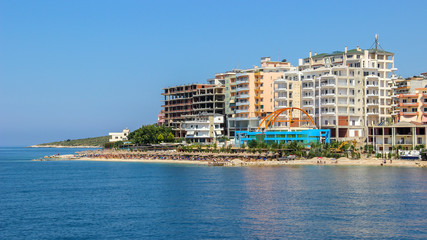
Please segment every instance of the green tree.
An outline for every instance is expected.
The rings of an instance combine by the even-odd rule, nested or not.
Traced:
[[[167,141],[169,142],[173,142],[175,139],[174,135],[173,135],[171,131],[167,136]]]
[[[159,134],[157,137],[158,142],[160,142],[164,141],[164,138],[162,134]]]
[[[154,125],[146,125],[134,131],[129,134],[128,139],[133,143],[137,145],[148,144],[154,144],[159,142],[160,141],[164,141],[166,135],[168,139],[169,137],[169,133],[173,135],[172,130],[172,128],[163,126],[159,126],[156,124],[152,124]],[[162,135],[163,139],[161,140],[158,139],[159,135]]]

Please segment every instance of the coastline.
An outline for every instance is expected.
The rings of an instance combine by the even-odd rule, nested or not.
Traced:
[[[77,157],[70,155],[61,155],[55,158],[36,159],[32,161],[85,161],[108,162],[123,162],[146,163],[156,163],[179,164],[188,164],[233,167],[265,167],[288,166],[307,166],[311,165],[324,166],[373,166],[396,167],[418,167],[427,168],[427,161],[415,161],[395,159],[391,163],[388,159],[384,165],[384,160],[376,159],[364,159],[354,160],[343,158],[338,159],[338,160],[326,158],[322,158],[321,164],[317,158],[303,160],[281,161],[272,160],[262,161],[264,160],[256,161],[247,161],[237,158],[227,162],[212,162],[200,160],[165,159],[132,159],[110,158]]]

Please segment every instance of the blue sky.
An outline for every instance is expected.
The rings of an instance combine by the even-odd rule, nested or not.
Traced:
[[[53,141],[107,135],[109,131],[119,131],[128,126],[132,131],[144,124],[154,123],[162,103],[161,88],[173,85],[202,82],[220,72],[236,68],[244,68],[259,64],[260,57],[270,56],[274,59],[286,59],[296,66],[298,58],[307,57],[309,50],[320,53],[357,47],[368,48],[373,44],[375,32],[379,34],[382,48],[396,53],[396,65],[399,74],[405,77],[426,72],[427,38],[425,11],[427,1],[197,1],[6,1],[0,0],[0,146],[22,146]]]

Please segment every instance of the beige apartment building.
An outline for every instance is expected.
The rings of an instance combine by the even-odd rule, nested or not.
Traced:
[[[290,71],[282,73],[282,76],[274,80],[274,110],[294,107],[301,108],[303,103],[307,106],[312,103],[306,99],[302,99],[301,92],[302,84],[301,79],[302,73],[295,68],[292,68]],[[291,123],[291,127],[306,127],[310,125],[306,122],[295,121]],[[292,111],[292,119],[297,120],[301,120],[303,115],[298,111]],[[278,122],[273,126],[279,129],[284,127],[288,127],[289,122]],[[287,112],[282,113],[278,119],[279,120],[288,120],[289,118],[290,111],[285,111]]]
[[[348,50],[346,46],[344,51],[325,54],[309,53],[309,57],[299,60],[298,70],[294,73],[288,72],[284,74],[284,79],[278,79],[275,83],[277,93],[284,92],[285,88],[282,82],[286,82],[286,78],[299,79],[301,83],[300,106],[305,111],[313,118],[318,128],[331,129],[331,137],[343,139],[366,137],[368,126],[375,126],[391,120],[392,89],[392,74],[397,70],[394,66],[394,54],[377,48],[364,50],[359,48]],[[278,107],[284,104],[280,94],[276,94],[275,101]],[[301,113],[301,119],[306,120],[306,116]],[[292,102],[295,102],[296,96],[294,92]]]

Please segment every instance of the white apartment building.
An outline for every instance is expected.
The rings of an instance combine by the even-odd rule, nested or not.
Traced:
[[[125,141],[129,139],[127,138],[130,132],[131,131],[127,128],[120,132],[111,132],[110,131],[109,136],[111,136],[110,140],[109,138],[109,142]]]
[[[181,127],[186,133],[185,138],[190,141],[196,143],[210,143],[215,142],[217,138],[224,136],[224,116],[219,114],[214,114],[203,113],[196,115],[188,115],[187,120],[183,123]]]
[[[331,137],[337,139],[361,137],[367,137],[367,127],[383,124],[391,118],[392,93],[391,89],[392,83],[391,77],[396,69],[394,65],[394,54],[377,48],[364,50],[359,48],[348,50],[346,46],[343,52],[335,52],[328,54],[309,54],[308,58],[300,59],[298,71],[294,73],[290,72],[284,74],[284,78],[300,79],[301,84],[300,105],[314,120],[318,128],[331,129]],[[285,85],[280,83],[286,80],[278,79],[275,83],[277,93],[285,92]],[[275,101],[278,107],[285,106],[283,99],[284,95],[277,94]],[[297,95],[294,95],[293,103]],[[301,115],[302,120],[306,117]],[[287,99],[288,103],[292,99]]]

